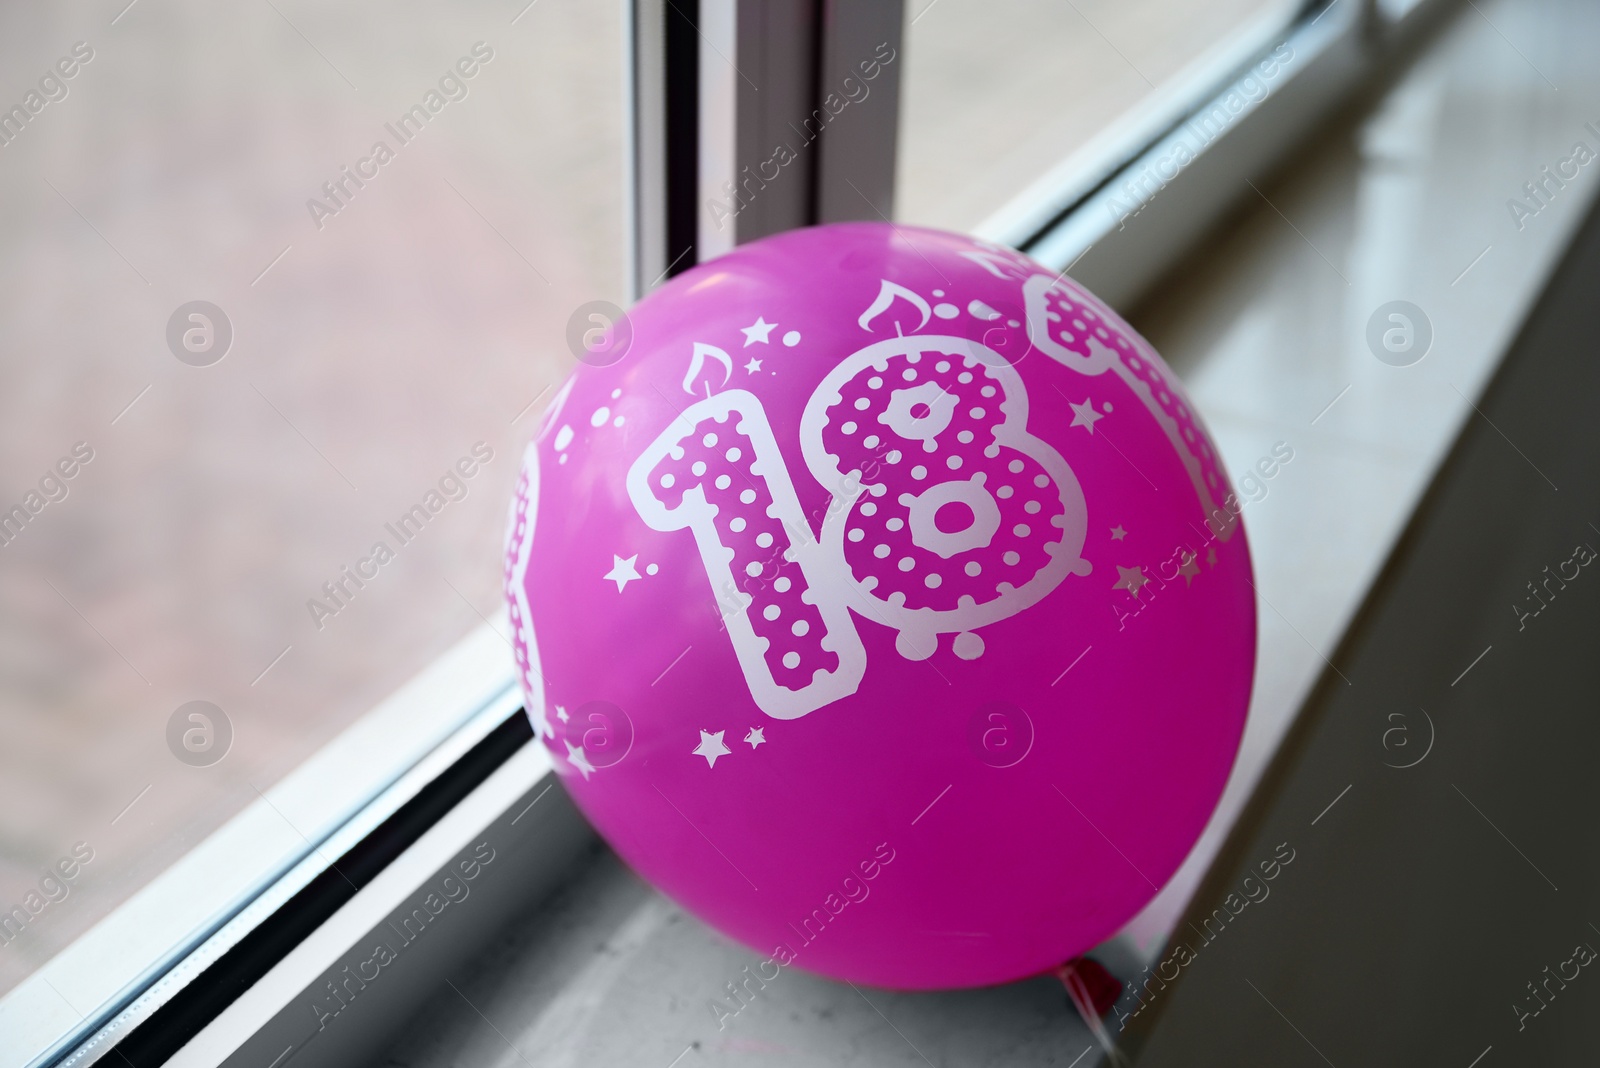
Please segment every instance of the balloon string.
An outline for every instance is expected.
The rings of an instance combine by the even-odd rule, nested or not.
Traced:
[[[1117,1048],[1114,1041],[1105,1026],[1090,990],[1078,966],[1086,958],[1076,958],[1055,970],[1055,975],[1063,984],[1071,1002],[1091,1034],[1106,1053],[1109,1064],[1116,1068],[1125,1068],[1129,1063]]]

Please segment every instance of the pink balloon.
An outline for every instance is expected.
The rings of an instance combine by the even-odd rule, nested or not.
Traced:
[[[526,454],[507,546],[506,585],[530,716],[578,805],[627,863],[691,912],[782,966],[892,989],[988,985],[1036,974],[1097,945],[1133,916],[1181,864],[1219,799],[1243,729],[1254,663],[1255,613],[1248,550],[1225,472],[1183,389],[1146,342],[1093,295],[1013,250],[939,231],[847,223],[796,231],[746,245],[667,283],[628,312],[631,345],[595,332],[590,363],[566,381]]]

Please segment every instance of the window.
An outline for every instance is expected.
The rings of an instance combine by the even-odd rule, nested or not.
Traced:
[[[546,392],[568,367],[567,318],[586,300],[624,300],[621,12],[612,0],[517,6],[459,3],[427,8],[275,1],[243,6],[132,4],[92,16],[65,7],[0,13],[7,71],[0,122],[0,348],[5,387],[0,393],[0,587],[7,605],[0,700],[0,996],[14,987],[265,793],[282,822],[207,901],[229,902],[307,851],[323,829],[316,799],[291,807],[270,788],[465,634],[500,616],[499,550],[521,450]],[[163,915],[176,940],[215,919],[197,904],[194,915]],[[143,961],[101,985],[113,993],[152,961]]]

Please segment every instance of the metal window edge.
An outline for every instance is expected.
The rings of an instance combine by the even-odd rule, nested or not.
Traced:
[[[1305,12],[1289,26],[1265,34],[1261,44],[1193,99],[1193,106],[1173,114],[1164,129],[1128,158],[1116,144],[1098,147],[1098,158],[1082,159],[1073,174],[1054,176],[1054,196],[1035,191],[1049,203],[1070,199],[1070,203],[1044,226],[1027,229],[1038,218],[1011,205],[979,227],[983,235],[1018,247],[1054,269],[1070,269],[1073,277],[1118,308],[1131,306],[1239,201],[1253,195],[1250,186],[1291,154],[1328,114],[1353,97],[1373,76],[1379,38],[1371,33],[1367,6],[1352,0],[1335,0]],[[1219,112],[1224,116],[1210,136],[1194,124]],[[1223,55],[1211,69],[1222,69]]]
[[[1241,72],[1317,12],[1307,18],[1303,4],[1271,5],[1244,21],[1239,27],[1157,86],[1146,97],[1071,152],[977,225],[975,235],[1021,249],[1052,229],[1086,197],[1140,157],[1195,110],[1197,103],[1211,99],[1221,87],[1235,82]]]

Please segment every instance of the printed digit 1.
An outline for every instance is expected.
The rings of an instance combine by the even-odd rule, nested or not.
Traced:
[[[741,606],[725,615],[728,633],[753,698],[764,713],[778,719],[795,719],[856,691],[865,670],[865,652],[845,601],[842,562],[830,561],[823,553],[804,515],[772,429],[758,398],[745,390],[729,390],[695,403],[644,450],[628,472],[628,490],[633,505],[647,524],[660,531],[691,530],[716,599]]]

